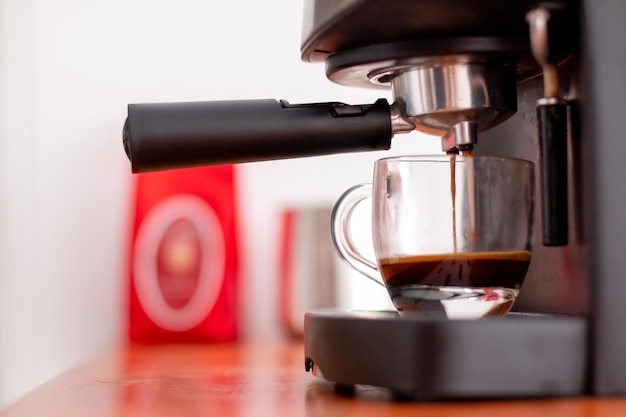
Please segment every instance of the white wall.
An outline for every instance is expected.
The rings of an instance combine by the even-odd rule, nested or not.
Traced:
[[[123,338],[125,313],[124,268],[128,221],[130,172],[121,144],[121,130],[128,102],[207,100],[257,98],[284,98],[294,103],[325,101],[368,103],[390,95],[333,85],[325,79],[322,64],[304,64],[299,59],[301,3],[293,0],[234,0],[220,3],[204,0],[0,0],[0,406],[5,406],[36,384]],[[381,153],[248,164],[240,167],[239,187],[244,241],[242,245],[242,331],[245,338],[268,338],[280,334],[276,306],[276,254],[279,213],[286,205],[331,204],[349,185],[370,180],[371,164]],[[438,140],[407,136],[394,139],[394,153],[438,152]]]

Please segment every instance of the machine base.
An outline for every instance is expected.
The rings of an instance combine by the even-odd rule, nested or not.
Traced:
[[[355,312],[327,309],[306,313],[304,336],[306,369],[336,384],[339,390],[349,392],[355,385],[369,385],[391,389],[395,398],[410,399],[457,399],[574,396],[586,393],[587,355],[587,323],[584,317],[576,317],[512,313],[503,318],[488,318],[474,321],[433,319],[417,317],[400,317],[396,312]]]

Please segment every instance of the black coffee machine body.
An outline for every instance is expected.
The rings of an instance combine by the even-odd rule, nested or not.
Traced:
[[[230,163],[389,148],[393,135],[416,130],[441,137],[442,153],[473,149],[474,153],[523,158],[537,163],[536,240],[531,266],[513,313],[508,318],[465,321],[400,318],[391,313],[311,312],[305,319],[305,362],[308,369],[344,387],[365,384],[387,387],[397,394],[440,398],[595,395],[626,394],[626,333],[622,324],[626,311],[626,257],[620,253],[626,246],[626,190],[621,114],[626,113],[626,84],[619,78],[626,64],[626,29],[621,20],[626,14],[626,3],[603,0],[576,1],[414,0],[306,0],[305,4],[301,54],[304,61],[324,62],[327,77],[334,82],[359,87],[392,89],[394,101],[355,106],[335,102],[298,105],[276,100],[130,105],[123,141],[135,172],[221,163]]]

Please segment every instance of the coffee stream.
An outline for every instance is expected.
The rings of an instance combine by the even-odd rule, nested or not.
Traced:
[[[465,157],[466,167],[466,177],[468,192],[468,200],[470,216],[470,221],[469,240],[474,243],[478,238],[475,220],[475,202],[472,152],[468,150],[461,153]],[[458,253],[457,239],[456,222],[456,154],[450,154],[450,187],[452,207],[452,222],[453,244],[453,252]]]
[[[470,232],[469,238],[471,242],[476,242],[478,239],[478,235],[476,227],[475,201],[474,174],[474,163],[471,151],[464,151],[463,154],[466,158],[466,168],[468,191],[469,204],[470,216]]]
[[[453,252],[457,254],[457,247],[456,224],[456,154],[450,154],[450,188],[452,204],[452,223],[453,245]]]

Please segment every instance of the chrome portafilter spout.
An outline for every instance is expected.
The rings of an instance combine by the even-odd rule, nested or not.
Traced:
[[[477,57],[463,55],[423,58],[408,65],[398,64],[372,73],[372,81],[377,82],[389,82],[394,96],[394,106],[399,107],[399,112],[406,121],[414,125],[416,130],[441,137],[442,148],[443,152],[470,150],[477,141],[477,133],[488,129],[504,121],[514,114],[517,108],[516,91],[516,77],[514,64],[505,61],[484,59]]]

